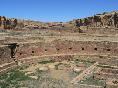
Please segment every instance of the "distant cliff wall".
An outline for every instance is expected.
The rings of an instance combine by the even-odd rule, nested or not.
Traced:
[[[82,26],[95,27],[117,27],[118,29],[118,12],[112,12],[110,13],[106,13],[94,15],[94,16],[81,19],[74,20],[73,23],[75,23],[75,26],[78,27]]]
[[[14,19],[9,19],[3,16],[4,17],[0,16],[0,29],[14,29],[17,25],[17,19],[16,19],[12,18]]]

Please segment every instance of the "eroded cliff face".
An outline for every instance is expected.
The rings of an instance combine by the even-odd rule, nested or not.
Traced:
[[[93,16],[84,18],[82,19],[76,19],[72,21],[68,22],[43,22],[28,20],[22,20],[11,18],[10,19],[3,16],[4,17],[0,16],[0,28],[3,29],[58,29],[56,30],[61,29],[69,29],[67,30],[77,29],[82,26],[86,26],[87,28],[92,27],[100,27],[109,28],[107,27],[114,28],[118,28],[118,12],[117,11],[113,12],[100,14],[97,14]],[[81,29],[80,32],[82,32]]]
[[[12,18],[10,19],[3,16],[4,17],[0,16],[0,29],[15,29],[15,28],[17,24],[17,19]]]
[[[79,29],[77,28],[83,26],[92,27],[96,27],[94,28],[98,27],[102,27],[106,28],[104,27],[118,28],[118,12],[116,11],[113,12],[100,14],[97,14],[93,16],[81,19],[76,19],[72,21],[68,22],[47,22],[49,23],[35,21],[27,20],[21,21],[22,25],[23,24],[22,28],[25,29],[69,29],[67,30],[71,29],[69,30],[75,29]]]
[[[81,19],[74,20],[73,23],[75,23],[75,26],[78,27],[82,26],[95,27],[117,27],[118,29],[118,12],[112,12],[110,13],[106,13],[94,15],[94,16]]]

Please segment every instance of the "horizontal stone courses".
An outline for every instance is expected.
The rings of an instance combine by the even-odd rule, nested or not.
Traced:
[[[0,65],[0,72],[1,74],[8,71],[13,68],[18,66],[17,65],[15,62],[10,62],[12,63],[7,63]]]
[[[7,45],[0,45],[1,49],[3,47],[9,46]]]
[[[84,73],[77,78],[81,78],[80,79],[85,77],[90,74],[86,74],[87,72],[90,73],[94,73],[93,70],[97,68],[95,67],[102,68],[102,70],[100,69],[96,72],[95,71],[95,76],[99,78],[103,78],[101,77],[108,78],[118,78],[117,70],[118,68],[118,13],[114,12],[109,14],[105,13],[104,13],[100,15],[94,15],[94,16],[81,19],[76,19],[70,22],[62,23],[64,22],[50,23],[43,23],[32,21],[25,20],[21,21],[16,19],[11,19],[4,17],[0,17],[0,23],[1,21],[0,30],[0,73],[6,72],[11,69],[18,66],[19,65],[26,64],[31,65],[37,63],[41,60],[47,59],[57,61],[61,61],[65,60],[69,61],[80,60],[93,63],[97,63],[95,64],[87,70],[83,71]],[[82,84],[80,87],[85,88],[103,88],[99,86],[98,86]],[[108,68],[106,67],[110,67],[109,69],[105,69],[103,68]],[[101,67],[98,66],[101,65]],[[11,30],[6,30],[9,29]]]
[[[116,66],[103,65],[100,65],[102,66],[98,66],[100,67],[96,69],[98,70],[93,73],[98,74],[107,74],[111,75],[115,74],[113,75],[118,75],[118,67]]]
[[[9,63],[5,63],[0,65],[0,69],[1,68],[5,66],[12,65],[10,64],[15,64],[15,62],[11,62]]]
[[[92,85],[84,84],[77,84],[77,87],[74,88],[105,88],[102,86]]]
[[[114,42],[118,42],[118,40],[117,36],[113,36],[109,37],[103,36],[95,37],[97,36],[42,36],[38,37],[35,37],[35,39],[36,40],[32,39],[32,37],[22,38],[17,38],[13,37],[14,41],[12,39],[13,38],[9,38],[11,39],[7,41],[7,42],[11,42],[10,40],[12,40],[12,42],[13,42],[24,43],[32,43],[35,42],[33,43],[38,42],[45,40],[45,43],[47,41],[48,42],[58,39],[65,40],[78,41],[93,41],[100,42],[105,41]],[[37,38],[41,38],[44,40],[39,39]],[[25,39],[25,42],[24,41]],[[19,42],[20,41],[22,42]]]
[[[115,79],[113,78],[117,79],[118,79],[118,67],[108,66],[104,66],[104,65],[100,67],[94,72],[94,77],[100,79],[108,79],[110,78]]]
[[[4,69],[0,70],[0,74],[2,74],[9,71],[10,70],[16,67],[17,67],[17,65],[13,65],[9,67],[7,67]]]
[[[117,79],[118,79],[118,74],[106,73],[101,73],[103,72],[99,73],[95,73],[94,76],[95,78],[102,79],[108,79],[110,78],[115,79],[113,78]]]
[[[108,75],[110,76],[111,75],[117,76],[118,78],[118,74],[108,73],[101,72],[96,74]]]
[[[46,55],[34,56],[23,58],[18,59],[21,60],[34,59],[43,57],[47,57],[58,56],[77,56],[75,55],[79,56],[77,55],[82,56],[97,56],[94,54],[89,55],[91,54],[53,54],[51,55]]]
[[[88,57],[88,56],[92,58],[97,57],[99,57],[99,55],[95,54],[55,54],[51,55],[44,55],[36,56],[32,56],[24,58],[20,58],[17,60],[22,61],[27,61],[31,59],[36,59],[34,60],[46,57],[52,57],[65,56],[74,56],[72,57],[77,56],[84,56],[84,58]],[[117,69],[118,67],[116,66],[110,66]],[[103,57],[107,57],[107,55],[102,55]],[[114,57],[118,57],[118,56],[112,56]],[[88,59],[84,59],[82,60],[86,60]],[[103,66],[107,66],[109,65],[105,65]],[[115,60],[116,60],[116,59],[115,58]]]
[[[71,40],[66,40],[64,41],[76,42],[85,42],[85,43],[89,42],[93,43],[91,42],[98,43],[106,43],[104,42],[108,43],[106,42],[111,43],[118,43],[118,41],[94,41],[86,40],[88,41],[77,40],[79,41],[75,40],[77,41]],[[21,44],[31,44],[44,43],[51,43],[55,41],[55,40],[49,42],[48,40],[48,42],[44,42],[36,40],[37,41],[33,40],[35,41],[31,41],[27,42],[29,41],[25,42],[16,42],[20,45]],[[13,43],[15,42],[11,42],[9,43]],[[63,41],[65,40],[61,40]]]
[[[92,74],[97,67],[98,63],[97,61],[96,63],[95,63],[86,69],[76,77],[70,82],[74,84],[75,84],[79,82],[85,78],[86,78]]]

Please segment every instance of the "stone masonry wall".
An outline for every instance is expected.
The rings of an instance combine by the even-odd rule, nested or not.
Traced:
[[[94,27],[90,27],[90,28],[85,27],[84,29],[81,29],[83,33],[92,34],[99,34],[112,35],[118,34],[118,28],[103,28],[97,27],[99,28],[95,27],[97,28]]]
[[[94,55],[108,55],[117,56],[118,54],[118,43],[116,42],[104,42],[106,41],[102,42],[88,41],[61,41],[57,40],[55,41],[54,41],[50,43],[42,43],[44,42],[35,43],[25,44],[19,45],[19,48],[16,53],[16,58],[23,58],[33,56],[49,55],[60,54],[70,54],[91,55],[91,54]]]
[[[2,46],[4,47],[0,47],[0,64],[8,63],[12,61],[14,59],[11,59],[11,51],[9,47],[7,46]]]

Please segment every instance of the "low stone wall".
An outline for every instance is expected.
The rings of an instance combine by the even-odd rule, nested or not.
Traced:
[[[118,85],[107,85],[106,88],[118,88]]]
[[[9,47],[7,46],[1,46],[0,49],[0,64],[8,63],[13,61],[13,59],[11,59],[11,51]]]
[[[99,42],[93,41],[54,41],[50,43],[38,42],[40,43],[30,43],[30,44],[28,43],[19,45],[19,47],[16,53],[15,57],[20,59],[23,58],[34,56],[52,55],[59,54],[66,54],[64,55],[68,54],[67,55],[71,54],[84,55],[99,55],[97,56],[102,55],[100,56],[105,55],[107,55],[107,57],[110,56],[117,56],[118,54],[118,43],[116,42],[109,42],[103,41]],[[105,60],[108,58],[103,58],[101,56],[99,60],[100,60],[106,59]],[[95,59],[97,59],[96,57]]]
[[[18,46],[15,51],[15,56],[13,56],[17,59],[21,59],[35,56],[48,57],[52,57],[50,58],[56,60],[54,61],[70,60],[74,59],[74,58],[76,55],[78,59],[80,55],[80,59],[84,60],[95,61],[100,63],[101,64],[107,64],[113,66],[118,66],[118,58],[117,60],[118,54],[118,43],[116,42],[100,41],[102,42],[92,41],[69,41],[65,40],[65,41],[60,40],[57,40],[47,43],[44,42],[30,43],[19,44],[19,48]],[[11,51],[9,47],[7,46],[3,46],[5,47],[0,47],[1,51],[0,52],[0,64],[9,63],[13,61],[14,61],[12,57],[11,59]],[[30,59],[28,59],[28,62],[30,62]],[[116,56],[117,57],[112,57],[112,56]]]
[[[96,73],[94,76],[95,78],[102,79],[114,78],[118,79],[118,74],[114,74],[104,73]]]
[[[73,87],[74,88],[105,88],[102,86],[90,85],[84,84],[78,84]]]
[[[18,66],[17,65],[15,62],[10,62],[12,63],[6,63],[2,65],[0,65],[0,74],[2,74]]]
[[[92,34],[101,34],[99,35],[103,34],[108,35],[113,35],[118,34],[118,28],[105,28],[97,27],[99,28],[95,27],[91,28],[93,27],[91,27],[89,28],[83,29],[83,33]]]
[[[111,68],[107,67],[102,66],[104,67],[100,67],[98,71],[94,73],[94,77],[100,79],[106,79],[106,80],[110,78],[113,79],[118,79],[118,68],[114,68],[112,67],[113,68],[109,67]]]
[[[105,68],[102,68],[101,71],[105,73],[107,73],[118,74],[118,69]]]

